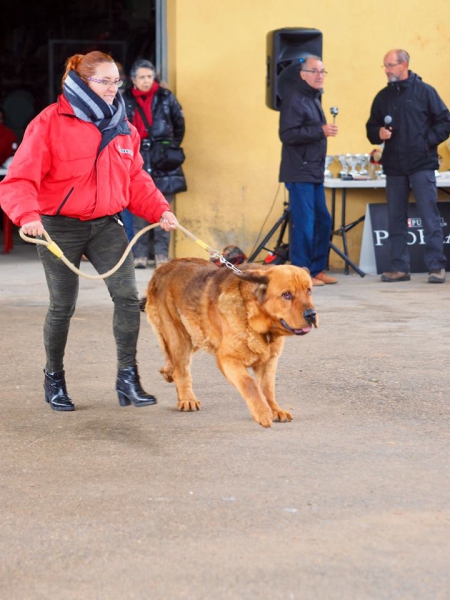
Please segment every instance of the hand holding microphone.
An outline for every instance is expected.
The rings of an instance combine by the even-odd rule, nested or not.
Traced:
[[[326,138],[327,137],[334,137],[336,136],[338,132],[338,128],[335,124],[335,118],[340,110],[336,107],[330,107],[330,112],[333,116],[333,122],[332,124],[328,124],[322,125],[323,132]]]
[[[393,119],[390,115],[386,115],[384,118],[384,127],[380,128],[379,135],[380,135],[380,139],[384,141],[389,140],[392,136],[392,128],[391,124]]]

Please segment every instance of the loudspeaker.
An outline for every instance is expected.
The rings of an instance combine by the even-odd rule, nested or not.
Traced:
[[[278,110],[283,96],[299,78],[300,66],[306,55],[314,55],[322,57],[322,34],[318,29],[304,28],[284,28],[268,32],[267,37],[267,68],[266,91],[266,104],[270,109]]]

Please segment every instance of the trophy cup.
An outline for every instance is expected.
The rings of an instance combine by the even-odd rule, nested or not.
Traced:
[[[326,155],[325,160],[325,166],[324,177],[327,178],[333,178],[333,176],[330,170],[329,171],[329,167],[333,162],[335,158],[334,155]]]
[[[347,164],[350,168],[350,170],[349,175],[350,175],[352,179],[358,178],[359,174],[356,168],[359,162],[359,155],[346,154],[346,160]]]
[[[370,169],[371,179],[380,179],[380,172],[382,172],[382,167],[380,163],[382,156],[382,148],[374,148],[369,155]]]
[[[386,176],[383,171],[383,167],[382,164],[379,164],[378,169],[376,172],[376,178],[381,179],[385,178]]]
[[[360,163],[359,161],[360,167],[359,176],[362,177],[367,178],[369,177],[369,173],[367,168],[369,163],[370,157],[371,156],[368,153],[360,155]]]
[[[351,179],[348,172],[348,165],[346,156],[342,154],[338,155],[338,157],[341,166],[341,170],[338,176],[342,179]]]

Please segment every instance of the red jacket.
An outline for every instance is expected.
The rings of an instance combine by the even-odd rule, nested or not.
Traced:
[[[135,214],[151,222],[157,222],[164,211],[171,208],[150,177],[142,168],[143,161],[139,151],[140,139],[136,129],[129,123],[130,134],[118,134],[97,156],[102,134],[95,125],[76,118],[70,105],[64,97],[60,95],[58,102],[47,107],[30,123],[5,177],[0,186],[0,205],[15,224],[19,226],[40,219],[40,215],[60,215],[86,220],[116,214],[127,207]]]

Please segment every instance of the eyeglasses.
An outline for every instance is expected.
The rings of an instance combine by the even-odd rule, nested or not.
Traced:
[[[303,72],[305,72],[311,73],[315,76],[322,76],[324,77],[329,74],[328,73],[327,71],[323,70],[320,71],[316,69],[309,70],[305,69],[302,69]]]
[[[389,63],[380,67],[383,69],[391,69],[403,63],[399,62],[396,62],[398,63]]]
[[[108,87],[115,85],[114,86],[118,88],[122,87],[122,86],[124,82],[120,79],[112,81],[107,79],[99,79],[91,77],[87,77],[85,78],[87,81],[91,81]]]

